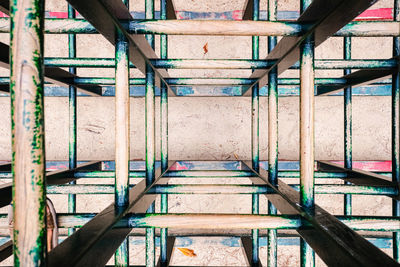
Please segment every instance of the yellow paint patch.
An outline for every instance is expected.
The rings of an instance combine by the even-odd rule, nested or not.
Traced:
[[[194,253],[194,250],[186,248],[176,248],[180,251],[186,256],[189,257],[194,257],[198,256]]]

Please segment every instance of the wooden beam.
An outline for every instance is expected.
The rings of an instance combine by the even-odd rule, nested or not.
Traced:
[[[321,85],[317,86],[317,95],[325,95],[339,92],[340,91],[349,86],[360,86],[378,81],[383,79],[388,78],[397,71],[397,67],[392,69],[372,69],[360,70],[344,76],[341,78],[347,81],[345,83],[326,85]]]

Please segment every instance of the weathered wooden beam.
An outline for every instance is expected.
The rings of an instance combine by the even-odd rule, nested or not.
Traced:
[[[317,95],[324,95],[328,94],[335,93],[349,86],[360,86],[378,81],[389,77],[398,71],[396,67],[391,69],[374,69],[360,70],[341,77],[347,82],[338,84],[322,85],[317,86]]]

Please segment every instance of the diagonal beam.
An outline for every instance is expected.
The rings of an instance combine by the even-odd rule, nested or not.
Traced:
[[[157,267],[168,267],[171,259],[172,257],[173,249],[175,244],[175,240],[176,238],[172,236],[168,236],[167,241],[167,264],[162,264],[161,259],[161,257],[159,257],[159,259],[157,263]]]
[[[8,15],[10,15],[10,11],[9,13],[10,7],[10,1],[8,0],[0,0],[0,11]]]
[[[91,170],[95,169],[99,169],[101,165],[101,161],[97,161],[93,162],[89,162],[81,165],[76,168],[72,169],[56,171],[46,174],[46,185],[56,185],[63,184],[79,179],[74,177],[74,173],[78,171],[86,170],[91,169]],[[12,199],[12,182],[0,185],[0,208],[10,204]]]
[[[74,80],[77,76],[69,72],[57,67],[45,67],[44,70],[45,80],[62,86],[67,87],[71,85],[78,88],[91,95],[102,95],[102,90],[101,86],[97,85],[84,85],[75,83]],[[8,69],[10,68],[9,59],[9,53],[10,47],[5,44],[0,42],[0,66]],[[9,85],[2,85],[0,88],[1,91],[5,92],[9,92]]]
[[[365,186],[375,186],[392,187],[399,188],[399,184],[394,182],[388,177],[370,172],[356,169],[349,169],[342,166],[338,164],[326,161],[317,161],[317,166],[318,170],[324,170],[344,172],[347,173],[347,177],[343,177],[339,179],[341,179],[356,185]],[[389,196],[393,198],[393,199],[400,200],[400,196],[398,194],[393,196]]]
[[[167,18],[168,20],[172,20],[177,19],[175,12],[175,8],[173,2],[173,0],[166,0],[167,12]]]
[[[329,1],[321,0],[314,0],[306,10],[302,14],[297,21],[299,24],[310,23],[312,24],[301,37],[286,37],[282,38],[275,48],[270,52],[266,58],[266,60],[277,60],[277,63],[268,70],[255,70],[249,78],[258,78],[258,81],[252,85],[254,86],[258,82],[260,88],[268,83],[268,72],[276,66],[278,69],[278,75],[286,70],[299,60],[300,54],[299,46],[306,38],[312,34],[314,34],[315,40],[315,47],[319,46],[323,42],[351,21],[369,7],[377,1],[375,0],[333,0]],[[245,95],[250,95],[251,90],[247,90]]]
[[[253,1],[255,0],[245,0],[243,8],[243,20],[252,20],[253,18]]]
[[[306,210],[301,207],[299,193],[280,180],[278,182],[278,186],[276,187],[268,183],[267,179],[268,175],[264,169],[260,169],[259,176],[267,184],[274,189],[275,193],[266,195],[269,201],[279,210],[281,214],[292,215],[298,214],[302,216],[305,222],[305,226],[312,226],[302,229],[296,230],[302,237],[313,249],[327,265],[332,266],[399,266],[396,262],[386,254],[378,248],[341,222],[335,217],[316,205],[314,210]],[[244,163],[250,169],[251,163]]]
[[[13,251],[13,244],[12,240],[7,241],[7,242],[0,246],[0,262],[1,262],[6,259],[10,256],[12,255]]]
[[[128,206],[124,207],[116,207],[113,203],[86,224],[80,229],[51,251],[48,256],[48,266],[104,266],[132,229],[120,228],[113,228],[114,225],[129,213],[142,213],[146,212],[148,208],[156,199],[156,195],[146,195],[147,191],[151,189],[151,187],[159,182],[162,176],[160,168],[156,170],[156,181],[150,186],[146,188],[146,180],[144,179],[130,190],[129,195],[130,202]]]
[[[398,71],[396,67],[391,69],[374,69],[360,70],[344,76],[342,78],[347,82],[345,83],[326,85],[321,85],[317,86],[317,90],[316,95],[324,95],[328,94],[335,93],[349,86],[360,86],[365,84],[369,84],[389,77]]]
[[[168,77],[167,71],[163,69],[156,69],[152,64],[149,59],[158,59],[156,54],[149,44],[144,35],[140,35],[134,34],[130,35],[120,21],[129,20],[133,19],[126,6],[119,0],[87,0],[83,1],[79,0],[67,0],[70,4],[106,38],[111,44],[115,45],[115,38],[117,30],[121,31],[127,38],[129,42],[129,57],[131,62],[144,74],[146,73],[146,65],[149,65],[155,72],[157,74],[156,85],[160,88],[160,79],[169,87],[169,94],[174,95],[172,90],[165,81],[164,78]]]

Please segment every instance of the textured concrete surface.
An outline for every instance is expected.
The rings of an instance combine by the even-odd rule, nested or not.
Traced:
[[[183,97],[169,98],[169,159],[234,160],[234,153],[241,159],[250,159],[251,103],[250,98],[242,97],[197,98]],[[390,97],[364,97],[353,97],[353,154],[355,160],[390,160],[391,147],[390,118]],[[114,97],[79,97],[78,102],[78,160],[114,160]],[[251,58],[251,37],[181,36],[170,36],[168,54],[170,58],[224,59],[229,58]],[[315,146],[317,159],[343,160],[343,97],[316,97],[316,119]],[[66,160],[68,156],[68,99],[59,97],[47,97],[45,101],[46,155],[48,160]],[[169,212],[209,213],[213,212],[236,213],[251,213],[251,196],[191,196],[175,195],[169,197]],[[241,247],[226,247],[211,238],[193,238],[197,241],[187,247],[195,250],[197,257],[190,258],[175,249],[172,263],[179,265],[221,265],[242,266],[246,264]],[[279,99],[279,159],[297,160],[299,156],[299,100],[296,96]],[[131,98],[131,160],[144,159],[144,98]],[[392,42],[390,38],[352,38],[353,58],[391,58]],[[176,11],[219,12],[242,10],[244,1],[174,0]],[[114,57],[114,49],[101,35],[77,35],[77,57]],[[391,200],[384,197],[353,196],[353,215],[391,215]],[[11,156],[10,111],[9,98],[0,97],[0,160],[9,160]],[[171,77],[249,77],[249,70],[169,70]],[[113,195],[100,195],[88,196],[78,195],[77,200],[77,212],[99,212],[113,201]],[[46,35],[45,57],[64,57],[68,55],[66,35]],[[316,58],[339,59],[343,56],[343,38],[331,38],[316,49]],[[267,98],[260,98],[260,147],[262,160],[267,160]],[[278,266],[299,266],[299,248],[295,246],[278,246]],[[343,198],[339,195],[317,195],[316,200],[319,205],[336,215],[343,214]],[[131,264],[144,264],[144,251],[143,238],[134,237],[139,245],[131,246]],[[114,69],[78,69],[78,76],[114,77]],[[300,8],[297,0],[278,0],[278,11],[296,11]],[[66,11],[66,0],[46,1],[46,11]],[[67,195],[52,195],[58,212],[67,212]],[[343,71],[316,71],[317,77],[340,77]],[[370,9],[392,8],[392,0],[381,0]],[[130,10],[144,12],[144,1],[131,1]],[[266,56],[266,38],[260,38],[260,59]],[[87,179],[78,183],[112,183],[111,179]],[[266,198],[262,196],[260,202],[260,213],[266,213]],[[289,70],[280,77],[298,77],[298,71]],[[260,247],[261,262],[266,262],[266,247]],[[131,77],[144,77],[137,70],[131,70]],[[0,41],[9,43],[7,34],[0,34]],[[233,183],[232,179],[217,179],[218,183]],[[157,140],[159,133],[159,118],[156,117]],[[318,179],[317,183],[327,183],[333,180]],[[0,75],[8,75],[8,70],[0,69]],[[260,6],[265,9],[267,0],[262,0]],[[318,257],[316,266],[324,266]],[[204,53],[204,44],[208,44],[208,52]],[[157,145],[157,158],[159,158],[159,142]],[[212,182],[204,179],[195,182]],[[156,49],[160,45],[156,37]],[[156,115],[159,102],[157,97]],[[160,6],[156,0],[157,11]],[[188,184],[194,180],[187,179]]]

